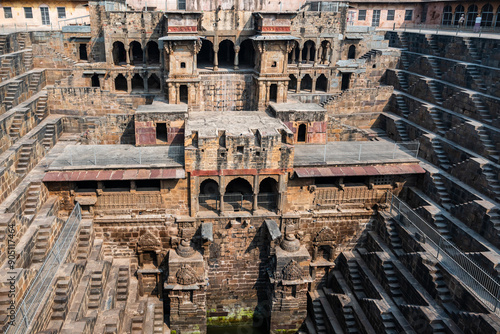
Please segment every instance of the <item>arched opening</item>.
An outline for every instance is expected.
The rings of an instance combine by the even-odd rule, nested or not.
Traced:
[[[350,45],[350,46],[348,50],[348,59],[355,59],[356,57],[356,49],[355,45]]]
[[[306,138],[307,128],[306,124],[300,124],[298,128],[297,138],[297,142],[306,142]]]
[[[100,87],[100,83],[99,76],[97,74],[93,74],[95,75],[92,75],[91,80],[91,86],[94,87]]]
[[[497,10],[496,19],[495,27],[500,27],[500,5]]]
[[[123,74],[119,74],[115,79],[115,91],[128,91],[128,86],[127,81]]]
[[[131,83],[132,87],[132,91],[144,91],[144,81],[142,77],[137,73],[132,77]]]
[[[243,178],[236,178],[227,185],[224,197],[224,201],[227,206],[227,209],[236,211],[251,210],[253,203],[253,190],[251,184]]]
[[[153,73],[148,79],[148,88],[150,92],[155,92],[160,91],[161,87],[160,82],[160,80],[157,75]]]
[[[297,41],[293,41],[294,45],[292,49],[288,55],[288,63],[291,64],[296,64],[299,60],[299,55],[300,51],[299,49],[299,45]]]
[[[259,207],[270,211],[276,209],[277,205],[278,193],[278,184],[276,180],[272,178],[268,177],[261,181],[260,186],[259,184],[258,205]]]
[[[202,42],[202,46],[199,53],[198,54],[197,59],[198,63],[198,67],[205,66],[212,66],[213,64],[214,57],[213,44],[209,40],[203,39]]]
[[[316,256],[316,261],[330,261],[331,255],[331,247],[327,245],[322,245],[318,247],[318,248]]]
[[[290,79],[288,87],[289,91],[295,92],[297,88],[297,79],[294,75],[290,74],[289,77]]]
[[[308,74],[307,74],[302,78],[301,83],[301,91],[312,91],[312,79],[310,75]]]
[[[493,8],[491,4],[487,4],[483,6],[481,11],[482,15],[482,17],[481,26],[485,26],[488,27],[492,26],[493,22],[493,18],[494,14],[493,12]]]
[[[160,62],[160,52],[158,46],[158,44],[154,41],[149,41],[147,44],[147,60],[149,64],[159,64]]]
[[[248,40],[243,41],[240,46],[239,57],[239,63],[240,67],[243,66],[251,67],[253,68],[255,63],[254,61],[255,53],[252,41],[250,39],[246,39]]]
[[[126,64],[126,52],[124,46],[125,45],[121,42],[117,41],[113,43],[113,47],[112,51],[113,61],[115,65]]]
[[[304,47],[302,55],[302,60],[306,63],[310,62],[314,62],[315,57],[316,55],[316,51],[315,44],[313,41],[309,40],[304,44]]]
[[[82,60],[88,60],[87,49],[87,44],[79,44],[79,59]]]
[[[187,85],[180,85],[179,90],[179,97],[180,103],[183,103],[188,104],[189,100],[188,93],[188,89]]]
[[[443,12],[443,17],[442,24],[445,25],[451,25],[452,23],[452,18],[453,16],[452,11],[452,7],[449,5],[448,5],[444,7]]]
[[[277,84],[271,84],[270,87],[270,94],[269,98],[270,102],[277,102],[277,98],[278,92],[277,93],[278,87],[277,89]]]
[[[199,199],[200,209],[205,209],[211,211],[218,211],[219,191],[219,186],[216,180],[208,179],[203,181],[200,185],[199,194]]]
[[[131,65],[135,65],[139,64],[143,62],[143,51],[140,43],[136,41],[134,41],[130,43],[130,51],[131,55],[130,59]]]
[[[321,55],[320,53],[321,64],[328,64],[329,59],[328,58],[329,53],[330,49],[330,43],[327,41],[323,41],[321,44]]]
[[[232,41],[228,40],[223,40],[219,45],[218,55],[218,59],[219,65],[233,66],[234,64],[234,59],[235,55],[234,48],[234,44]]]
[[[465,12],[464,6],[460,5],[458,5],[455,10],[454,19],[454,25],[458,25],[459,23],[460,18]]]
[[[327,92],[328,85],[328,81],[325,75],[323,74],[322,74],[317,78],[316,83],[316,88],[315,86],[316,91]]]
[[[478,13],[478,8],[476,5],[472,5],[468,7],[466,23],[467,26],[474,26],[476,17]]]

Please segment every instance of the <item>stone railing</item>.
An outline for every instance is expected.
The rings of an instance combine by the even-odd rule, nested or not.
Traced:
[[[143,209],[157,209],[163,207],[163,201],[162,197],[160,193],[147,193],[113,192],[108,193],[103,193],[97,198],[96,209],[124,209],[128,208]]]

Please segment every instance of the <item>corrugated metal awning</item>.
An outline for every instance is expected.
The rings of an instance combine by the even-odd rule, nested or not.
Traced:
[[[355,176],[366,176],[389,175],[419,174],[425,173],[425,170],[419,164],[403,164],[401,165],[385,165],[377,166],[335,167],[304,168],[295,168],[294,171],[299,178],[322,177],[332,177]]]
[[[60,182],[83,181],[97,181],[130,180],[153,179],[180,179],[185,178],[185,173],[184,169],[176,168],[171,169],[137,169],[115,170],[100,170],[78,171],[53,171],[46,173],[43,179],[43,182]]]

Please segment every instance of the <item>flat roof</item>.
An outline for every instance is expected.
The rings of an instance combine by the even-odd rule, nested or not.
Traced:
[[[136,110],[136,113],[188,113],[188,108],[187,104],[169,104],[163,101],[154,100],[152,104],[148,105],[139,105]]]
[[[219,131],[225,131],[227,136],[255,136],[253,130],[258,130],[262,136],[269,136],[280,135],[281,130],[292,133],[280,120],[270,116],[265,112],[253,111],[232,111],[230,112],[196,112],[190,113],[189,118],[186,122],[186,136],[194,132],[198,132],[198,138],[213,138],[217,137]]]
[[[312,167],[329,166],[346,166],[369,165],[402,164],[400,163],[417,163],[420,161],[416,158],[418,147],[418,143],[413,142],[405,143],[396,143],[384,140],[379,141],[348,141],[330,142],[326,145],[295,145],[294,168],[310,166]]]
[[[315,103],[288,102],[290,103],[270,103],[270,107],[277,112],[291,112],[295,111],[308,112],[326,112],[326,109],[322,107]]]
[[[184,146],[159,146],[137,147],[133,145],[121,144],[115,145],[67,145],[64,150],[52,163],[48,168],[48,171],[60,170],[91,170],[114,169],[133,169],[156,168],[184,168]]]

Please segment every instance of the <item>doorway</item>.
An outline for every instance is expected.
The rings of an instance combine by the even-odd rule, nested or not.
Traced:
[[[352,73],[342,73],[342,77],[341,90],[345,90],[349,89],[351,76]]]

